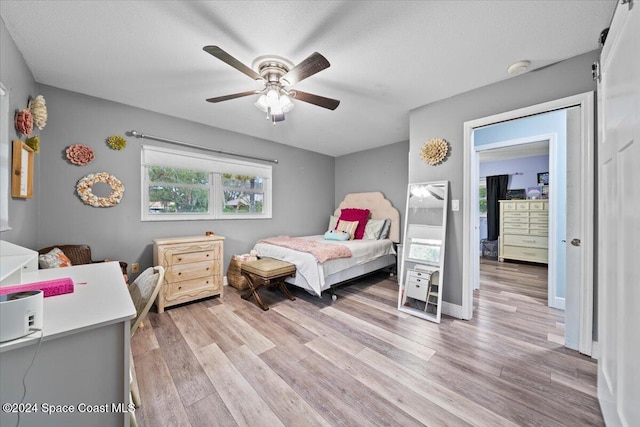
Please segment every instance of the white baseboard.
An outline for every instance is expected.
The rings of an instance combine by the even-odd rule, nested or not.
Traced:
[[[223,286],[228,286],[228,282],[226,274],[224,277],[223,275]]]
[[[553,308],[559,309],[561,310],[565,310],[565,298],[557,297],[554,298],[554,303]]]
[[[598,360],[600,355],[599,352],[599,343],[596,341],[592,341],[592,346],[591,357],[594,359]]]
[[[463,319],[463,310],[461,305],[458,305],[450,303],[443,301],[442,304],[442,314],[446,314],[446,315],[460,319]]]

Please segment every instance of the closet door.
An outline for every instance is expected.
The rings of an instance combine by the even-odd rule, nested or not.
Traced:
[[[599,185],[598,189],[599,227],[598,237],[599,279],[598,317],[600,353],[598,364],[598,395],[606,424],[610,426],[640,426],[640,334],[637,329],[640,324],[640,270],[637,265],[640,246],[640,227],[639,223],[640,201],[640,82],[640,4],[628,2],[618,5],[601,56],[601,80],[598,88],[599,114],[598,169]]]

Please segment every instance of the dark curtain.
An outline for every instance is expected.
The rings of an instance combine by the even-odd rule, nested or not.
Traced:
[[[489,176],[486,178],[487,188],[487,214],[488,236],[488,241],[493,241],[498,239],[499,233],[500,213],[498,200],[506,200],[509,175],[499,175],[495,176]]]

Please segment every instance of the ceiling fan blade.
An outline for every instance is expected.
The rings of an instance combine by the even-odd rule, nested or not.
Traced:
[[[336,109],[340,103],[340,101],[335,99],[328,98],[321,96],[297,90],[291,92],[294,99],[309,103],[325,108],[332,110]]]
[[[285,85],[293,85],[331,66],[328,60],[318,52],[315,52],[307,58],[287,72],[280,80]]]
[[[224,62],[243,73],[255,80],[264,80],[262,76],[252,69],[245,65],[217,46],[205,46],[203,50]]]
[[[247,96],[257,94],[261,92],[259,91],[253,90],[251,91],[247,91],[228,95],[224,96],[209,98],[205,100],[209,102],[215,103]]]

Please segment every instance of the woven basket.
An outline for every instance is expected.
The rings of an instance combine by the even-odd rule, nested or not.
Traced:
[[[249,286],[246,278],[241,275],[241,270],[242,262],[238,260],[232,258],[229,265],[227,272],[227,280],[230,285],[239,290],[246,290]]]

